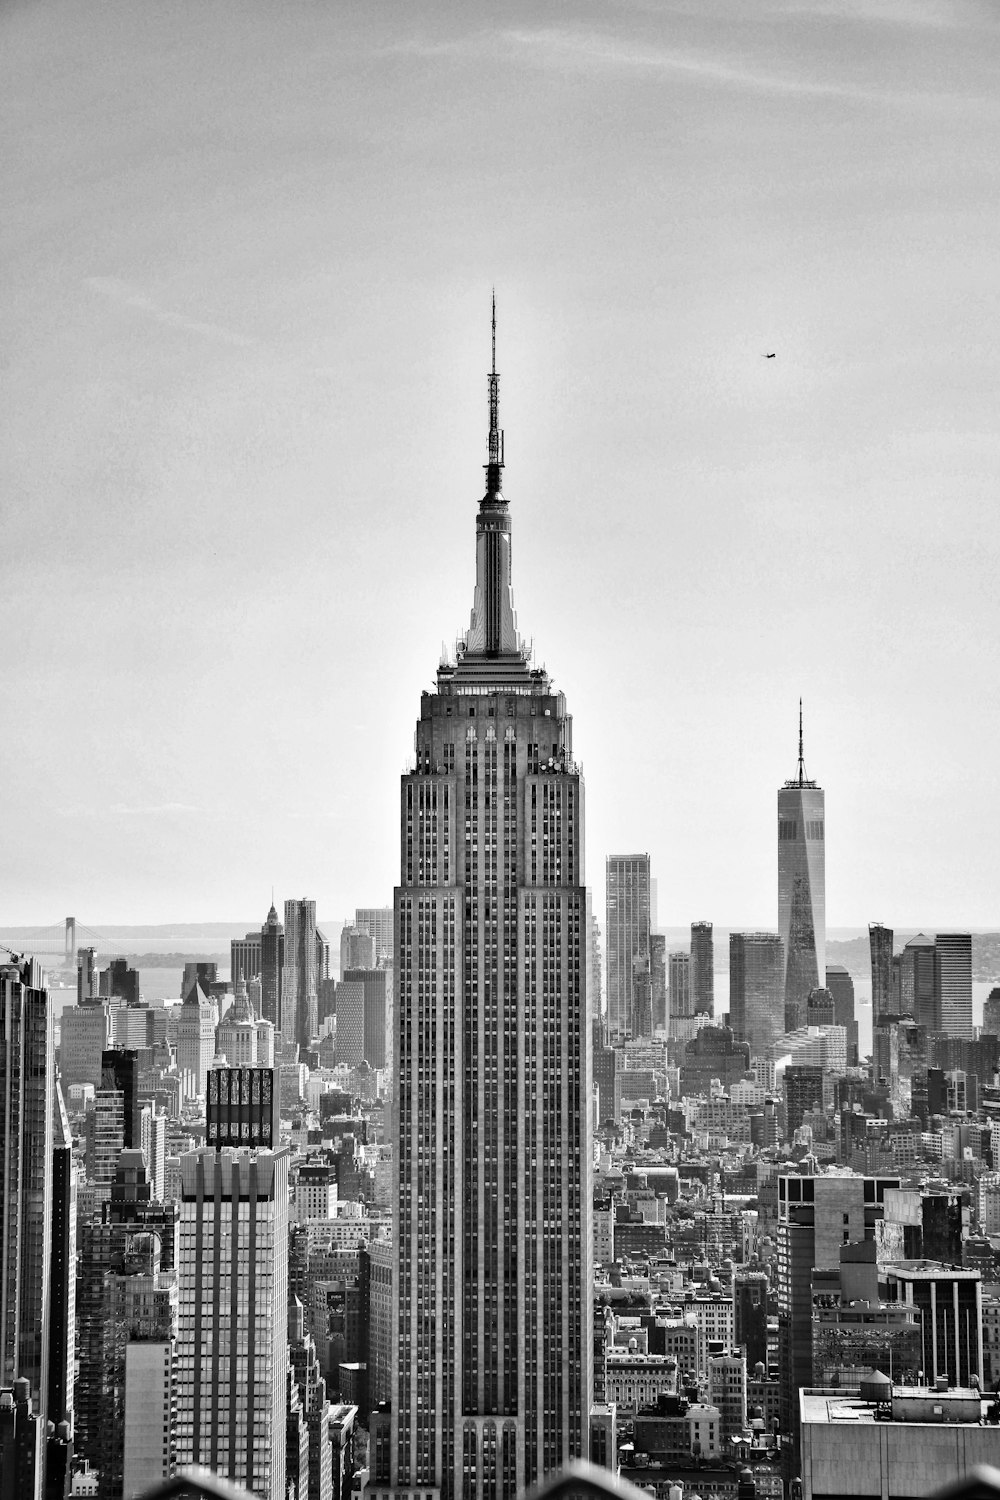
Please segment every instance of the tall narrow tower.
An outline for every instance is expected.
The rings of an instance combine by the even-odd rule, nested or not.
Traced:
[[[36,1421],[32,1465],[33,1490],[24,1490],[26,1500],[43,1494],[42,1453],[48,1409],[49,1367],[51,1336],[52,1186],[55,1097],[52,1015],[41,967],[36,960],[14,956],[0,965],[0,1261],[0,1386],[10,1388],[19,1377],[27,1380]]]
[[[633,993],[636,962],[640,960],[640,969],[650,953],[652,886],[649,853],[608,856],[606,863],[606,941],[608,985],[608,1026],[611,1041],[623,1041],[633,1035]]]
[[[282,981],[282,1033],[285,1041],[293,1041],[301,1048],[308,1047],[318,1031],[318,982],[316,904],[314,899],[303,898],[284,901],[284,967]]]
[[[585,980],[589,938],[583,867],[583,784],[573,754],[566,700],[532,662],[517,631],[511,593],[511,521],[501,487],[503,451],[499,425],[495,359],[488,379],[490,423],[486,489],[477,518],[475,593],[469,631],[421,701],[414,770],[401,779],[401,881],[395,892],[395,949],[398,981],[394,1036],[397,1087],[394,1092],[394,1293],[392,1426],[384,1436],[373,1430],[374,1494],[510,1500],[538,1476],[587,1453],[591,1382],[590,1175],[590,1041]]]
[[[802,702],[799,706],[799,749],[797,774],[778,791],[778,875],[779,931],[784,947],[785,1030],[793,1029],[805,1023],[805,1005],[809,990],[825,983],[825,795],[817,782],[806,778],[803,751]]]

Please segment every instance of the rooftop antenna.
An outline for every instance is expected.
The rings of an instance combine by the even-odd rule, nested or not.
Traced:
[[[488,377],[489,405],[489,439],[487,473],[487,493],[498,494],[500,490],[500,473],[504,465],[503,446],[503,434],[498,425],[498,386],[499,378],[496,368],[496,301],[494,287],[492,297],[492,360],[491,371]]]
[[[803,755],[803,720],[802,699],[800,696],[799,705],[799,731],[798,754],[798,783],[800,787],[804,786],[805,782],[804,753]]]

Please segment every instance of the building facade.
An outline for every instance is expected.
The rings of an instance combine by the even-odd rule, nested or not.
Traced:
[[[284,965],[284,928],[278,917],[273,900],[261,932],[260,980],[261,984],[261,1013],[264,1019],[270,1021],[280,1035],[282,1025],[282,989]]]
[[[178,1255],[179,1323],[176,1360],[176,1465],[201,1464],[240,1484],[264,1500],[285,1500],[285,1445],[288,1273],[288,1152],[207,1150],[186,1154],[181,1160],[182,1182]]]
[[[394,1137],[395,1141],[393,1384],[390,1436],[373,1429],[375,1495],[510,1500],[539,1476],[587,1453],[591,1386],[590,1185],[590,1035],[585,979],[589,937],[583,877],[583,792],[564,698],[535,667],[516,629],[510,586],[510,516],[502,491],[496,369],[489,376],[490,432],[487,484],[477,520],[475,593],[469,631],[420,703],[415,769],[401,780],[401,880],[395,894],[396,961]]]
[[[43,1470],[42,1443],[48,1412],[51,1321],[52,1174],[56,1101],[52,1019],[41,966],[33,959],[17,958],[0,966],[0,1161],[4,1166],[0,1179],[0,1388],[11,1389],[17,1380],[26,1380],[35,1421],[34,1482],[40,1496]]]
[[[973,1034],[972,1003],[972,968],[971,935],[967,933],[937,934],[935,941],[936,963],[935,967],[937,1027],[949,1037],[971,1038]]]
[[[624,1040],[632,1035],[633,979],[636,958],[648,959],[651,927],[651,879],[649,854],[608,856],[606,866],[606,924],[607,1002],[609,1037],[612,1042]]]
[[[691,1017],[694,1013],[692,992],[691,955],[681,950],[669,952],[667,959],[669,1019],[674,1020]]]
[[[782,1428],[799,1444],[799,1390],[813,1385],[813,1279],[815,1271],[838,1271],[842,1246],[875,1239],[875,1224],[883,1218],[886,1192],[899,1187],[899,1179],[840,1174],[825,1176],[780,1176],[778,1180],[777,1267],[777,1290],[782,1416]]]
[[[252,979],[260,977],[262,958],[262,931],[250,931],[241,939],[231,939],[231,958],[230,979],[234,989],[240,980],[246,985]]]
[[[316,902],[303,898],[286,900],[284,908],[284,953],[282,1034],[285,1040],[293,1040],[300,1048],[308,1046],[318,1030],[318,998],[319,968],[317,956]]]
[[[691,942],[690,946],[691,964],[691,995],[694,1014],[710,1016],[714,1015],[714,956],[713,923],[706,921],[697,921],[691,924]]]
[[[394,913],[393,906],[377,908],[357,908],[355,915],[355,928],[367,931],[374,942],[376,959],[384,956],[390,958],[394,956],[394,935],[393,931]]]
[[[785,1008],[784,999],[784,946],[777,933],[730,933],[730,1020],[736,1040],[748,1042],[752,1056],[771,1057],[774,1044],[784,1031]]]
[[[892,977],[893,973],[893,930],[878,923],[870,923],[869,928],[869,937],[872,987],[872,1011],[873,1023],[877,1023],[883,1015],[893,1013]]]

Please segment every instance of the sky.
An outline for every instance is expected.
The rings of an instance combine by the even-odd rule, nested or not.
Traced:
[[[828,924],[1000,928],[996,883],[1000,820],[997,569],[1000,12],[989,0],[651,0],[491,6],[308,0],[8,0],[0,13],[0,383],[0,521],[5,565],[0,593],[0,923],[208,921],[266,912],[271,897],[314,896],[324,914],[390,902],[399,867],[399,780],[439,657],[468,623],[486,440],[490,294],[494,286],[517,620],[569,703],[587,794],[587,875],[600,910],[608,853],[650,851],[664,926],[700,919],[772,929],[776,923],[776,789],[795,770],[798,699],[804,698],[806,771],[826,788]]]

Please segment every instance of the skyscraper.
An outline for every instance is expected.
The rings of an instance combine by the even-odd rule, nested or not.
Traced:
[[[52,1019],[41,967],[34,959],[16,958],[0,967],[0,1163],[4,1164],[0,1179],[0,1387],[10,1388],[19,1377],[28,1380],[32,1406],[37,1418],[34,1464],[36,1494],[41,1494],[42,1474],[41,1443],[48,1413],[51,1300],[50,1295],[55,1078]]]
[[[318,979],[316,913],[316,901],[304,898],[285,901],[285,930],[282,1017],[282,1035],[286,1041],[294,1041],[300,1048],[307,1047],[318,1032]]]
[[[921,932],[907,942],[900,956],[896,974],[898,982],[898,995],[895,999],[899,1014],[912,1015],[917,1023],[931,1031],[940,1030],[940,1015],[938,1006],[937,959],[935,942]]]
[[[475,596],[468,633],[438,672],[436,690],[422,694],[414,770],[401,779],[401,880],[394,897],[397,942],[395,1138],[399,1143],[394,1212],[395,1287],[391,1440],[373,1430],[373,1493],[509,1500],[543,1473],[587,1453],[591,1381],[590,1178],[590,1041],[585,978],[589,937],[583,869],[583,785],[573,754],[567,705],[517,633],[511,593],[511,522],[502,489],[495,361],[489,380],[490,431],[486,489],[477,519]]]
[[[691,995],[694,1014],[712,1016],[714,1012],[714,956],[713,923],[706,921],[697,921],[691,924],[691,942],[690,946],[691,964]]]
[[[669,1011],[671,1019],[690,1017],[693,1013],[691,986],[691,955],[683,950],[677,950],[669,953],[667,957],[668,977]]]
[[[98,999],[100,981],[96,961],[96,948],[79,948],[77,955],[77,1001],[79,1005]]]
[[[275,1069],[270,1066],[216,1066],[210,1071],[206,1099],[206,1137],[208,1144],[219,1150],[225,1147],[241,1147],[277,1149],[280,1138],[279,1101],[275,1087]]]
[[[842,965],[828,964],[826,970],[826,988],[833,997],[834,1007],[833,1024],[844,1026],[847,1034],[848,1063],[852,1066],[857,1065],[859,1030],[856,1014],[854,984],[849,971]]]
[[[99,974],[99,993],[102,997],[123,999],[128,1005],[138,1005],[140,1001],[140,976],[138,970],[130,967],[126,959],[121,957],[112,959],[108,968]],[[78,991],[80,986],[80,980],[78,975]]]
[[[376,940],[367,927],[359,924],[345,924],[341,931],[340,942],[340,970],[341,978],[348,970],[375,969],[377,954]]]
[[[261,930],[261,1007],[263,1018],[271,1022],[280,1034],[282,1023],[282,985],[284,961],[284,930],[272,901],[265,923]]]
[[[243,939],[231,938],[231,957],[230,980],[234,989],[241,980],[247,985],[251,979],[260,977],[262,957],[262,931],[249,931]]]
[[[177,1064],[181,1079],[184,1099],[192,1099],[204,1095],[208,1071],[215,1053],[216,1011],[197,979],[187,992],[177,1022]]]
[[[285,1436],[287,1352],[288,1195],[288,1152],[204,1150],[181,1157],[182,1184],[178,1249],[179,1325],[176,1359],[177,1465],[202,1464],[239,1483],[264,1500],[285,1500]]]
[[[66,1420],[72,1425],[74,1402],[76,1275],[77,1168],[73,1155],[73,1141],[61,1088],[57,1080],[54,1088],[51,1267],[50,1271],[51,1311],[47,1406],[49,1420],[56,1423]]]
[[[880,923],[870,923],[869,936],[872,986],[872,1023],[877,1023],[882,1016],[893,1012],[892,978],[893,968],[893,930],[885,927]]]
[[[383,969],[348,969],[336,986],[336,1060],[355,1067],[364,1059],[375,1069],[385,1069],[387,1057],[387,971]]]
[[[355,926],[359,929],[367,930],[375,945],[376,958],[384,954],[390,957],[394,955],[394,940],[393,927],[394,913],[392,906],[380,908],[357,908],[355,915]]]
[[[825,974],[825,794],[816,782],[806,778],[803,753],[802,706],[799,702],[799,753],[797,774],[778,791],[778,873],[779,931],[783,946],[785,971],[784,978],[785,1030],[792,1030],[802,1025],[806,998],[810,990],[821,985]]]
[[[771,1057],[774,1042],[784,1029],[783,975],[784,969],[782,941],[776,933],[730,933],[730,1021],[736,1040],[749,1042],[752,1056]]]
[[[650,955],[649,964],[653,1029],[661,1028],[666,1029],[667,1023],[667,1000],[668,978],[666,937],[660,933],[650,933]],[[599,1009],[595,1009],[594,999],[600,999],[600,990],[599,985],[590,1004],[592,1014],[599,1013]]]
[[[832,1176],[778,1176],[777,1289],[781,1378],[782,1432],[790,1434],[797,1449],[800,1428],[798,1390],[813,1383],[813,1277],[816,1270],[838,1270],[842,1245],[875,1239],[875,1223],[882,1218],[885,1190],[899,1187],[899,1178]]]
[[[76,1006],[66,1006],[60,1018],[60,1075],[64,1090],[81,1083],[90,1083],[96,1090],[101,1081],[103,1052],[112,1045],[113,1029],[110,1007],[106,1001],[85,1002]]]
[[[631,1014],[633,995],[633,970],[636,957],[648,957],[651,926],[651,879],[649,854],[608,856],[606,867],[606,936],[608,1019],[609,1034],[612,1041],[624,1040],[631,1035]]]
[[[967,933],[938,933],[935,940],[936,960],[936,1019],[938,1028],[947,1036],[972,1038],[973,1034],[972,1005],[972,968],[971,935]]]
[[[1000,1036],[1000,987],[993,987],[984,1002],[983,1019],[983,1032],[989,1034]]]

